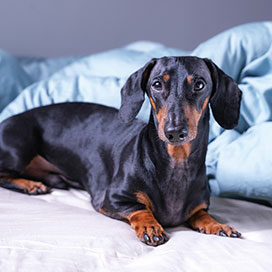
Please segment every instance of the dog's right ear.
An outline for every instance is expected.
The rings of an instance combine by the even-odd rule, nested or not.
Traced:
[[[156,59],[153,59],[146,64],[146,65],[135,72],[128,78],[125,84],[121,90],[121,106],[119,112],[119,116],[122,121],[126,123],[131,122],[136,116],[140,110],[145,98],[146,85],[149,78],[150,73],[152,69],[156,63]]]

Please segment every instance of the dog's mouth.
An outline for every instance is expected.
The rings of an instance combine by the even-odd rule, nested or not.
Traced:
[[[168,139],[165,136],[165,139],[163,141],[170,145],[177,146],[181,146],[186,144],[190,142],[196,138],[194,137],[186,136],[188,137],[183,138],[185,139],[179,140],[174,140],[172,141]]]

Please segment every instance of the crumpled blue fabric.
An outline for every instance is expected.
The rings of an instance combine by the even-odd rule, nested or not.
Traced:
[[[26,71],[31,71],[35,72],[35,78],[39,80],[24,89],[22,93],[3,110],[0,115],[0,122],[10,116],[38,106],[68,101],[78,101],[93,102],[114,107],[119,108],[121,103],[120,90],[129,76],[153,57],[157,57],[175,55],[188,55],[188,52],[176,49],[169,48],[157,43],[145,41],[141,42],[136,42],[125,47],[104,52],[80,58],[68,59],[68,65],[63,65],[65,60],[61,59],[61,64],[59,65],[60,60],[56,60],[55,66],[52,60],[45,62],[38,60],[38,62],[33,59],[25,59],[20,58],[21,63]],[[137,117],[147,121],[149,117],[150,107],[147,99]],[[60,70],[56,68],[63,66]],[[37,73],[34,68],[39,72]]]
[[[25,88],[34,82],[31,76],[20,66],[15,57],[11,56],[5,52],[0,50],[0,111],[11,101],[17,97],[22,91]]]
[[[120,104],[120,90],[130,74],[142,66],[152,58],[173,55],[193,55],[210,58],[223,70],[229,75],[236,80],[243,93],[241,108],[241,114],[238,126],[235,130],[225,130],[219,126],[211,115],[209,143],[206,161],[212,194],[224,196],[253,198],[272,201],[272,185],[271,158],[270,146],[268,141],[272,136],[271,122],[272,110],[272,22],[262,22],[239,26],[226,31],[201,44],[191,52],[166,47],[160,44],[151,42],[137,42],[118,49],[84,57],[55,59],[16,58],[0,52],[0,56],[4,55],[6,59],[10,57],[14,69],[4,71],[4,66],[0,63],[0,71],[6,72],[15,83],[19,79],[18,87],[14,89],[8,87],[10,81],[5,81],[0,85],[11,91],[11,96],[6,92],[0,91],[0,97],[5,96],[4,104],[10,102],[0,115],[0,121],[12,115],[38,106],[67,101],[82,101],[98,103],[119,108]],[[137,117],[147,121],[150,113],[150,106],[147,99]]]
[[[230,76],[235,79],[243,93],[241,107],[239,124],[235,130],[226,131],[219,126],[212,117],[210,121],[210,130],[208,151],[206,159],[207,169],[212,193],[216,195],[249,198],[265,200],[272,202],[272,181],[270,144],[268,140],[272,138],[272,53],[272,22],[265,22],[261,23],[254,23],[241,26],[234,28],[220,34],[198,46],[191,54],[203,57],[207,57],[211,59]]]

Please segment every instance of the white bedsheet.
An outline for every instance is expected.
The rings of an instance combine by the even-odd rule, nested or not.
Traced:
[[[74,190],[67,191],[55,190],[50,195],[36,196],[28,196],[0,188],[0,272],[19,271],[34,272],[51,271],[55,272],[92,271],[142,271],[146,272],[153,271],[210,271],[222,272],[227,271],[255,271],[272,271],[272,209],[264,206],[243,201],[218,198],[211,198],[211,214],[221,221],[232,225],[243,234],[243,239],[227,238],[201,234],[181,226],[167,229],[170,236],[169,242],[156,248],[147,246],[139,241],[130,226],[123,222],[106,217],[94,211],[90,203],[88,194],[82,191]]]

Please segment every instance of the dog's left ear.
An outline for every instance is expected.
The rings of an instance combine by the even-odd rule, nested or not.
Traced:
[[[152,60],[148,62],[145,66],[141,68],[130,76],[121,90],[121,106],[119,112],[119,116],[123,122],[127,123],[132,121],[136,116],[140,109],[145,99],[146,84],[149,78],[150,73],[152,69],[156,63],[156,59],[152,59]]]
[[[219,125],[226,129],[231,129],[235,127],[238,123],[239,116],[240,110],[240,105],[242,93],[235,81],[227,75],[219,68],[209,59],[204,59],[204,60],[210,71],[213,84],[213,88],[212,93],[210,100],[211,108],[215,119]]]

